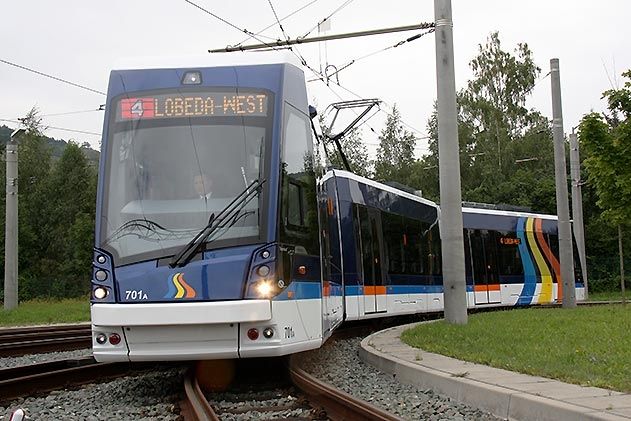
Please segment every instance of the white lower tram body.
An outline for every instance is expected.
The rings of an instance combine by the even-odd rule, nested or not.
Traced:
[[[413,294],[385,294],[377,295],[375,299],[382,302],[385,307],[380,308],[378,312],[372,311],[366,304],[367,299],[373,297],[368,295],[345,296],[346,320],[356,320],[422,313],[440,312],[444,310],[444,298],[443,293],[415,293]],[[523,284],[501,284],[501,293],[497,293],[500,301],[481,304],[475,302],[475,296],[473,291],[467,292],[467,302],[468,308],[507,307],[516,305],[523,288]],[[541,290],[541,284],[537,284],[531,305],[554,303],[560,301],[557,293],[559,285],[553,283],[553,301],[539,303],[538,301]],[[575,292],[577,302],[585,299],[585,287],[576,287]]]
[[[243,358],[254,357],[279,356],[317,348],[322,345],[322,301],[317,299],[279,301],[261,300],[249,300],[209,302],[131,304],[92,304],[91,308],[94,358],[98,361],[104,362],[125,361],[160,361]],[[113,345],[108,341],[103,344],[97,343],[95,338],[101,333],[106,335],[117,334],[122,338],[119,344]],[[257,329],[260,334],[256,340],[249,339],[247,332],[253,328]],[[275,334],[270,338],[265,338],[262,333],[265,328],[272,328]]]

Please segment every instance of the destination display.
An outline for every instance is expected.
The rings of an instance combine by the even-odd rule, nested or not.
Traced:
[[[521,240],[519,238],[505,237],[501,237],[499,240],[501,244],[506,245],[517,245],[521,244]]]
[[[118,104],[116,116],[117,121],[145,119],[163,119],[189,117],[222,117],[245,116],[267,116],[268,108],[268,96],[262,92],[240,93],[195,92],[188,94],[174,93],[121,99]]]

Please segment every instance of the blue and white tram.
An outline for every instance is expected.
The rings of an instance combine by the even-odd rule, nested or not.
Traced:
[[[334,249],[341,250],[337,266],[343,268],[342,282],[344,289],[346,320],[353,320],[415,313],[440,311],[444,309],[440,233],[440,211],[436,204],[416,195],[340,170],[327,172],[323,180],[330,200],[337,200],[329,219],[338,219],[341,230],[340,246]],[[522,306],[558,302],[562,297],[556,216],[494,209],[488,205],[481,207],[463,207],[463,215],[467,300],[468,308],[487,306]],[[584,287],[578,258],[575,247],[574,270],[577,300],[584,299]],[[335,231],[335,223],[329,222],[329,231]]]
[[[126,67],[110,72],[99,176],[91,306],[94,357],[99,361],[182,360],[227,359],[284,355],[319,347],[342,321],[443,310],[443,296],[439,206],[416,195],[339,170],[324,172],[315,160],[304,73],[292,55],[256,53],[207,64],[142,63],[142,68]],[[556,221],[550,216],[467,208],[464,213],[468,306],[525,305],[548,302],[560,299]],[[577,297],[581,298],[582,285],[577,282]]]
[[[158,63],[153,69],[144,62],[143,69],[124,68],[111,72],[108,90],[98,189],[96,231],[91,306],[94,357],[100,361],[217,359],[281,355],[319,347],[323,340],[322,283],[312,136],[304,74],[293,56],[254,54],[256,63],[222,61],[209,66]]]

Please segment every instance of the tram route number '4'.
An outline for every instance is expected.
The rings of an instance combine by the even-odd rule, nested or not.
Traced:
[[[125,299],[128,300],[147,300],[148,298],[147,294],[141,290],[126,290],[125,293]]]

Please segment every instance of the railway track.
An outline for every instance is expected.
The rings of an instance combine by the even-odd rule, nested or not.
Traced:
[[[184,383],[185,398],[180,407],[186,421],[246,419],[271,419],[288,418],[296,420],[370,420],[391,421],[401,419],[369,403],[356,398],[316,378],[301,368],[301,354],[285,359],[278,359],[274,362],[266,362],[261,364],[263,374],[258,374],[259,380],[240,379],[237,386],[227,392],[204,394],[191,370]],[[251,372],[251,367],[242,371]],[[285,371],[278,369],[281,365]],[[269,376],[272,371],[275,375]]]
[[[31,396],[64,388],[110,379],[148,368],[154,365],[149,363],[98,363],[91,357],[82,357],[84,358],[71,359],[47,362],[10,368],[0,369],[0,404],[4,404],[20,397]]]
[[[90,347],[92,343],[91,334],[91,328],[90,324],[78,324],[74,325],[62,325],[30,327],[12,328],[0,329],[0,357],[13,357],[28,354],[81,349]]]

